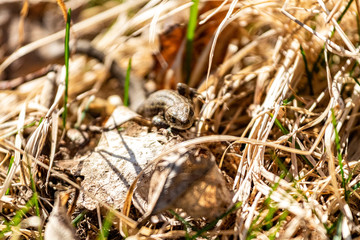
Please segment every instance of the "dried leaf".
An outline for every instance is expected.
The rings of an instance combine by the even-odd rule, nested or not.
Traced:
[[[226,208],[230,203],[232,195],[225,185],[225,181],[215,163],[215,158],[208,148],[200,147],[191,149],[183,148],[167,156],[157,164],[151,178],[149,192],[149,205],[148,210],[140,222],[145,220],[151,215],[159,213],[167,209],[174,208],[182,208],[189,214],[194,217],[205,217],[211,219],[223,213]]]

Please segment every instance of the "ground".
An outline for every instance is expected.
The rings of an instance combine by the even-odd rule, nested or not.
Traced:
[[[0,1],[0,123],[1,239],[245,239],[346,239],[359,238],[359,115],[359,9],[358,1],[156,1],[47,1],[41,0],[9,1]],[[170,88],[176,102],[165,101],[166,106],[189,102],[194,111],[194,125],[185,129],[155,126],[152,117],[139,115],[136,110],[152,93]],[[186,100],[177,97],[176,86],[181,82],[194,89],[194,95]],[[155,116],[161,118],[168,109],[162,106]],[[160,102],[146,107],[160,106]]]

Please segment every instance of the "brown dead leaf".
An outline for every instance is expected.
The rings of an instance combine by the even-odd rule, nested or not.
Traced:
[[[94,152],[89,156],[82,156],[79,166],[81,169],[81,174],[84,178],[82,185],[84,189],[96,195],[104,202],[110,204],[117,209],[123,206],[129,186],[140,172],[148,163],[152,159],[163,151],[166,146],[170,146],[173,142],[168,140],[165,136],[155,133],[148,133],[147,127],[142,127],[132,122],[123,125],[126,122],[137,117],[136,113],[125,107],[117,107],[105,125],[106,128],[112,130],[103,132],[100,140]],[[78,205],[86,208],[92,210],[96,208],[97,202],[81,192]],[[135,197],[141,206],[146,199],[147,193],[139,193]],[[116,129],[122,125],[122,130]]]
[[[178,82],[185,82],[184,78],[188,74],[178,74],[184,71],[189,71],[183,67],[187,64],[185,57],[186,52],[185,47],[187,26],[180,22],[176,22],[159,35],[159,43],[160,51],[155,56],[156,63],[154,67],[154,71],[159,89],[166,88],[174,88]],[[195,33],[191,56],[191,69],[197,72],[196,77],[190,81],[190,86],[196,86],[198,81],[203,79],[198,79],[200,73],[204,73],[208,70],[206,66],[210,48],[209,48],[213,40],[213,37],[219,25],[226,15],[226,11],[218,11],[203,24],[198,24]],[[212,62],[212,68],[214,68],[221,64],[226,56],[227,49],[232,39],[238,37],[239,31],[238,32],[239,26],[236,24],[230,24],[224,28],[218,40]],[[216,8],[221,5],[221,1],[215,1],[213,2],[202,5],[199,10],[199,16],[208,12],[212,12]],[[206,58],[206,64],[204,61]]]
[[[211,219],[223,213],[230,203],[232,195],[226,187],[224,179],[215,163],[215,158],[211,151],[205,147],[191,148],[193,149],[182,148],[164,158],[156,165],[150,181],[149,194],[149,203],[148,210],[141,220],[144,221],[150,216],[171,208],[181,208],[193,217],[204,217]]]

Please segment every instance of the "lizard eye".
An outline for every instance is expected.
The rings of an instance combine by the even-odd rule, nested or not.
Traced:
[[[170,118],[170,122],[175,123],[176,123],[176,118],[172,116]]]
[[[194,116],[194,112],[190,107],[189,114],[190,117]]]

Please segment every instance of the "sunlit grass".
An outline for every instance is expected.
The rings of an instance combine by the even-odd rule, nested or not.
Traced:
[[[69,9],[67,15],[66,27],[65,40],[65,50],[64,54],[65,62],[65,84],[64,103],[64,111],[62,116],[63,118],[63,127],[65,130],[68,108],[67,110],[68,95],[69,75],[69,63],[70,49],[69,45],[70,33],[71,13],[71,9]]]

